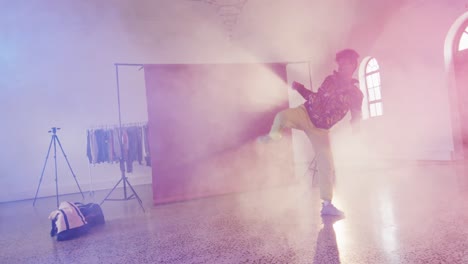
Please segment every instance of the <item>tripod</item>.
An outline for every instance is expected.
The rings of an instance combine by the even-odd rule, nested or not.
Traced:
[[[125,173],[125,164],[123,152],[119,160],[121,175],[119,180],[103,200],[100,204],[101,206],[106,200],[111,201],[126,201],[132,199],[137,199],[138,202],[144,213],[145,211],[143,206],[142,201],[138,195],[133,187],[128,180],[128,178]],[[120,149],[123,151],[122,126],[121,110],[120,95],[119,71],[118,69],[119,65],[124,66],[144,66],[139,64],[115,64],[116,76],[116,80],[117,96],[118,104],[119,126],[119,134],[118,132]],[[119,199],[110,199],[108,198],[114,191],[120,183],[124,183],[123,184],[124,197]],[[128,185],[133,194],[129,196],[127,194],[127,185]]]
[[[52,133],[52,136],[47,153],[44,165],[42,171],[40,179],[36,193],[33,204],[33,206],[35,205],[39,190],[43,177],[49,156],[52,145],[53,143],[54,149],[54,154],[55,176],[56,198],[57,207],[59,207],[58,188],[58,176],[57,169],[56,146],[57,142],[67,163],[69,168],[83,198],[84,200],[84,195],[82,191],[70,164],[68,160],[67,156],[64,151],[60,141],[57,135],[57,130],[61,129],[53,126],[49,132],[48,130],[48,133]]]
[[[132,199],[137,199],[141,208],[142,208],[143,212],[145,212],[145,210],[143,206],[142,201],[128,180],[128,178],[125,174],[125,167],[123,158],[120,158],[120,163],[121,177],[119,181],[118,181],[107,195],[100,204],[102,205],[106,200],[111,201],[124,201]],[[123,185],[124,197],[119,199],[110,199],[108,198],[122,181]],[[133,193],[129,196],[128,197],[127,190],[127,184]]]

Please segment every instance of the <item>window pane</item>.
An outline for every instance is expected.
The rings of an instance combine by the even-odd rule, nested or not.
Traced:
[[[374,91],[376,100],[380,100],[381,99],[381,95],[380,86],[379,86],[375,88],[374,87]]]
[[[370,116],[372,117],[376,116],[376,111],[375,104],[370,104]]]
[[[379,66],[376,59],[374,58],[372,58],[368,63],[366,67],[366,73],[378,70],[379,68]]]
[[[373,70],[378,70],[379,68],[379,66],[376,59],[374,57]]]
[[[383,114],[382,103],[380,102],[378,103],[376,103],[376,114],[377,116],[381,116]]]
[[[370,88],[372,89],[368,89],[369,97],[369,102],[375,101],[376,100],[375,96],[374,89]]]
[[[372,75],[368,75],[367,77],[366,75],[366,80],[367,88],[369,88],[374,87]]]
[[[378,83],[378,78],[377,78],[375,73],[371,75],[373,85],[372,88],[378,85],[377,81]],[[371,88],[370,86],[369,88]]]
[[[458,50],[461,51],[467,49],[468,49],[468,35],[465,31],[465,33],[463,33],[462,37],[461,37]]]
[[[367,80],[366,86],[367,84],[367,88],[373,88],[379,86],[380,86],[380,73],[378,72],[371,74],[366,77],[366,82]]]
[[[371,61],[370,59],[366,66],[366,73],[371,72],[372,70],[372,63],[374,59],[372,57]]]
[[[380,86],[380,73],[378,72],[374,74],[373,79],[374,86]]]

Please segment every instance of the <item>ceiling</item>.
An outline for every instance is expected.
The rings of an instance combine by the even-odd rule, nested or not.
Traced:
[[[237,25],[243,18],[243,9],[255,7],[257,13],[265,17],[265,13],[274,5],[283,6],[285,11],[297,8],[310,9],[310,15],[314,17],[314,10],[320,10],[332,18],[336,12],[339,13],[348,11],[354,14],[352,21],[348,21],[354,25],[353,30],[358,32],[371,26],[374,28],[379,25],[383,25],[386,19],[393,13],[409,2],[413,5],[418,4],[426,0],[419,0],[411,1],[405,0],[385,1],[363,0],[332,0],[328,1],[298,0],[291,0],[287,1],[281,0],[273,2],[269,0],[181,0],[184,1],[199,2],[209,8],[214,9],[227,34],[232,38]],[[334,20],[339,20],[343,18],[337,16]],[[283,14],[286,16],[295,14]]]

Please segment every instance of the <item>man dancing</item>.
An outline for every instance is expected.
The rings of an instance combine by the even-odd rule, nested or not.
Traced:
[[[304,131],[312,144],[316,155],[318,174],[318,180],[322,204],[321,215],[325,215],[344,216],[344,213],[338,209],[332,204],[333,192],[334,165],[329,136],[329,129],[345,117],[349,110],[351,113],[351,124],[354,131],[358,131],[361,118],[361,110],[363,95],[359,88],[356,85],[358,81],[352,77],[357,67],[359,54],[354,50],[350,49],[345,49],[336,54],[336,61],[338,65],[338,70],[334,72],[326,78],[316,93],[307,89],[301,84],[293,81],[292,88],[298,92],[307,101],[301,106],[294,108],[289,108],[278,113],[275,118],[269,133],[259,138],[260,142],[267,142],[271,140],[277,140],[282,137],[281,130],[285,128],[291,128]]]

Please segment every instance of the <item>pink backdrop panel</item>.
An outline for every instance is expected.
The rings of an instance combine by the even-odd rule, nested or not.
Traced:
[[[287,135],[283,140],[266,145],[257,143],[256,138],[269,130],[276,112],[287,107],[288,101],[285,64],[171,64],[167,65],[145,65],[145,74],[148,104],[149,130],[149,139],[151,155],[153,184],[153,199],[155,204],[184,200],[214,195],[245,191],[286,184],[293,179],[293,158],[291,138]]]

